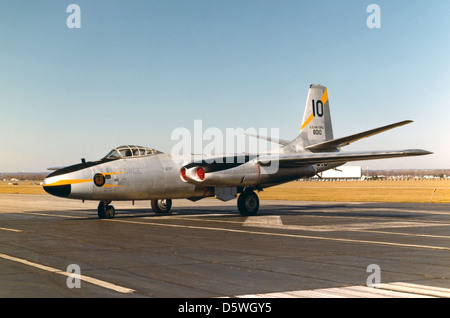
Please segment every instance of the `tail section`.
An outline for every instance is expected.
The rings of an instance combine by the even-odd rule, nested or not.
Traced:
[[[333,139],[333,135],[330,112],[327,88],[318,84],[312,84],[310,86],[304,114],[302,124],[300,128],[300,133],[292,142],[287,145],[285,150],[295,152],[303,150],[309,146],[325,142],[325,141]]]
[[[287,153],[292,153],[305,151],[312,152],[335,152],[340,150],[340,148],[361,139],[369,137],[391,129],[411,123],[411,120],[406,120],[355,134],[343,137],[337,139],[333,139],[333,135],[330,112],[327,88],[318,84],[311,84],[309,91],[302,123],[300,129],[300,133],[295,139],[288,143],[284,142],[279,144],[285,145],[280,150],[280,152]]]
[[[302,123],[299,136],[303,141],[304,147],[323,142],[327,140],[333,139],[333,136],[331,120],[329,104],[327,88],[318,84],[312,84],[310,87]]]

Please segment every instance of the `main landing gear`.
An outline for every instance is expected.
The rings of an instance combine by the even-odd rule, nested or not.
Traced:
[[[245,189],[239,196],[237,202],[238,207],[239,211],[242,216],[253,216],[257,214],[259,209],[259,199],[257,195],[250,189]]]
[[[157,214],[166,214],[170,213],[171,208],[172,204],[172,200],[170,199],[159,199],[157,200],[151,200],[151,206],[153,211]]]

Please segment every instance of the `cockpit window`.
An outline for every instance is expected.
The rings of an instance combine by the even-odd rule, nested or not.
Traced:
[[[112,159],[116,159],[120,158],[120,155],[116,149],[114,149],[110,151],[105,157],[105,158]]]
[[[162,153],[160,151],[150,148],[138,146],[130,145],[123,145],[125,146],[120,146],[110,151],[104,158],[105,159],[116,159],[134,157],[139,157],[153,155],[160,153]]]

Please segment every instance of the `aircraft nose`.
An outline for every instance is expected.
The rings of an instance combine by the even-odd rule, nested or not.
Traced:
[[[52,195],[60,197],[67,197],[70,195],[71,191],[71,184],[66,184],[60,185],[53,183],[49,183],[47,179],[48,178],[46,178],[43,183],[43,187],[46,192]]]

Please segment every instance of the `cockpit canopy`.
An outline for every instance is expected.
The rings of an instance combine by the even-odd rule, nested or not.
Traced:
[[[139,146],[131,145],[125,145],[114,148],[103,158],[106,159],[118,159],[140,157],[153,155],[161,153],[163,153],[159,151],[151,148]]]

